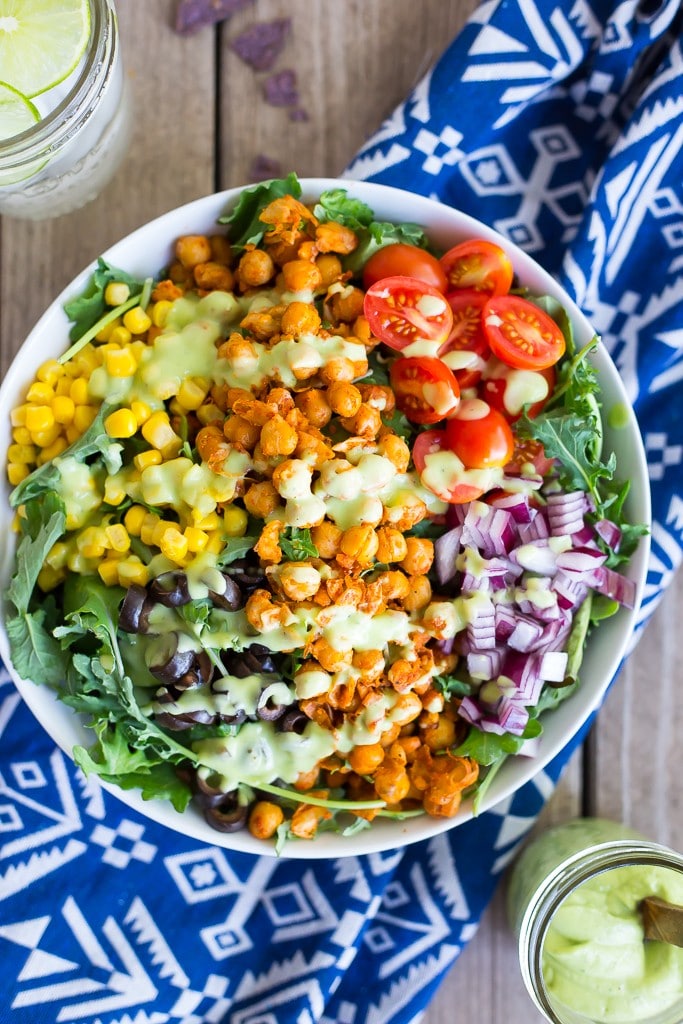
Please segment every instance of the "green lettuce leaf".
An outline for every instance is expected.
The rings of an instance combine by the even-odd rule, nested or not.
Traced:
[[[217,222],[227,225],[227,233],[233,249],[239,251],[249,244],[259,245],[269,226],[259,219],[261,211],[275,199],[287,195],[291,195],[298,199],[302,193],[301,186],[295,173],[291,172],[285,179],[274,179],[258,184],[252,188],[243,190],[235,206],[230,212],[219,217]]]
[[[71,341],[76,341],[92,327],[111,308],[105,303],[104,295],[107,285],[113,282],[120,282],[128,284],[132,296],[142,291],[144,282],[133,277],[119,268],[112,266],[100,256],[95,270],[84,292],[64,304],[64,309],[67,316],[73,323],[69,336]]]

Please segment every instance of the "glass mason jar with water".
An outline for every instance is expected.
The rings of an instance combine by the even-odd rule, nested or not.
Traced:
[[[0,4],[0,41],[6,49],[0,51],[0,215],[37,219],[61,215],[92,201],[116,172],[128,145],[130,133],[130,104],[121,55],[116,14],[112,0],[73,0],[62,5],[59,0],[30,0],[17,8],[17,16],[3,15]],[[67,22],[54,21],[56,32],[51,39],[49,18],[58,19],[62,8],[76,34],[63,45],[78,47],[72,69],[67,64],[65,77],[54,85],[36,80],[32,89],[33,68],[24,68],[18,58],[19,47],[27,42],[36,54],[42,46],[49,68],[50,46],[60,46],[60,30]],[[43,6],[48,13],[42,19],[40,11]],[[68,60],[68,51],[57,58]],[[43,66],[35,58],[34,68]],[[20,23],[26,13],[26,23]]]

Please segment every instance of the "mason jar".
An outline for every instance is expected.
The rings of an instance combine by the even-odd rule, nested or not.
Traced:
[[[545,831],[521,853],[510,875],[507,894],[508,918],[517,938],[521,973],[527,990],[536,1007],[551,1024],[682,1024],[683,1014],[683,948],[644,940],[637,905],[645,895],[662,895],[661,888],[671,885],[679,902],[683,893],[683,856],[614,821],[579,818]],[[637,964],[652,967],[651,984],[642,977],[629,979],[629,968]],[[632,902],[624,902],[624,891],[635,894]]]
[[[42,117],[24,132],[0,142],[0,214],[16,217],[38,219],[61,215],[84,205],[95,198],[116,172],[128,146],[131,125],[130,104],[122,63],[116,13],[112,0],[88,0],[90,9],[90,36],[84,52],[76,68],[65,81],[33,99]]]

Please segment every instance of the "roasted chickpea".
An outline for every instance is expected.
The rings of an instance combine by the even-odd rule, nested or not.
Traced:
[[[252,808],[248,820],[248,830],[256,839],[268,839],[273,837],[284,820],[284,813],[281,807],[269,801],[257,801]]]
[[[326,559],[332,559],[339,552],[343,531],[329,520],[325,520],[312,528],[311,533],[312,540],[321,558]]]
[[[330,297],[328,304],[331,314],[334,320],[348,323],[352,323],[363,311],[364,299],[364,292],[360,289],[349,285],[342,291],[337,293]]]
[[[184,268],[193,268],[200,264],[208,262],[211,258],[211,245],[209,240],[206,236],[200,235],[185,235],[178,238],[175,245],[175,256]]]
[[[392,527],[381,527],[377,530],[378,544],[376,556],[378,561],[386,563],[401,562],[405,558],[408,549],[407,540],[401,532]]]
[[[405,473],[409,466],[411,455],[410,449],[406,442],[398,435],[393,433],[386,433],[381,436],[377,448],[377,453],[389,459],[396,468],[399,473]]]
[[[409,593],[403,600],[403,608],[407,611],[415,611],[419,610],[427,605],[431,599],[432,593],[431,585],[427,576],[409,576]]]
[[[280,504],[280,496],[270,481],[255,482],[246,490],[243,498],[245,507],[250,514],[258,518],[264,519],[272,513]]]
[[[341,278],[343,271],[341,262],[337,256],[331,253],[325,253],[317,257],[315,262],[321,275],[321,286],[326,288]]]
[[[312,304],[299,301],[293,301],[286,306],[281,320],[281,332],[286,335],[297,336],[304,334],[317,334],[321,326],[321,319],[316,309]]]
[[[360,775],[372,775],[381,764],[385,756],[385,749],[378,743],[372,743],[361,746],[357,746],[352,749],[348,757],[348,761],[353,771]]]
[[[406,541],[407,549],[406,554],[399,564],[409,575],[423,575],[429,572],[434,558],[434,545],[432,540],[426,538],[408,537]]]
[[[283,455],[291,455],[296,447],[298,438],[297,432],[281,415],[276,413],[266,422],[261,431],[260,443],[263,454],[266,458]]]
[[[304,414],[311,425],[317,428],[322,428],[331,420],[332,411],[325,392],[315,388],[309,388],[298,393],[295,398],[296,407]]]
[[[245,449],[252,450],[258,441],[260,436],[260,430],[258,426],[250,423],[245,419],[238,415],[232,415],[227,417],[223,426],[223,432],[226,438],[233,443],[239,445]]]
[[[237,275],[240,286],[244,289],[262,286],[271,281],[275,274],[275,265],[270,255],[262,249],[254,249],[244,253],[240,258],[237,270]]]
[[[305,260],[294,259],[284,264],[282,268],[283,278],[286,290],[294,292],[307,291],[315,291],[320,287],[322,278],[319,269],[315,263]]]
[[[358,388],[352,384],[342,381],[335,381],[328,386],[326,394],[327,400],[333,412],[342,417],[351,417],[356,415],[360,409],[362,401],[361,394]]]
[[[228,292],[232,291],[234,284],[234,279],[232,271],[226,265],[213,261],[209,261],[195,266],[193,272],[195,282],[199,288],[206,291],[219,290]]]

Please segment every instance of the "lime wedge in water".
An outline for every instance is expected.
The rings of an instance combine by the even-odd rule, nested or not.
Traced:
[[[86,47],[90,29],[90,10],[88,0],[0,0],[0,79],[29,97],[35,96],[60,83],[74,70]]]
[[[34,104],[25,96],[7,84],[0,82],[0,142],[12,138],[35,125],[40,119],[40,115]],[[42,159],[18,173],[12,170],[0,170],[0,185],[4,185],[14,183],[27,177],[34,173],[46,162]]]

